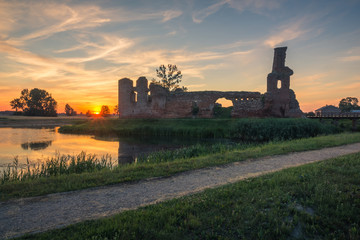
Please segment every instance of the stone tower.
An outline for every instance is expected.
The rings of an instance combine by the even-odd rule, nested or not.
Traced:
[[[128,116],[133,111],[135,103],[135,96],[133,84],[133,81],[127,78],[123,78],[118,81],[118,102],[119,116],[121,117]]]
[[[271,107],[270,113],[272,116],[283,117],[288,117],[290,108],[290,76],[293,75],[293,71],[289,67],[285,66],[285,62],[286,54],[287,47],[279,47],[274,49],[274,56],[273,63],[272,72],[268,74],[267,79],[267,101],[270,101]]]

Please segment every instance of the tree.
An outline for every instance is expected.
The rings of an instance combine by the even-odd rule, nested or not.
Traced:
[[[115,105],[114,109],[114,113],[118,115],[119,113],[118,105]]]
[[[9,103],[12,104],[12,102],[20,102],[21,104],[19,105],[23,111],[25,115],[32,116],[57,116],[56,107],[57,107],[57,103],[54,98],[52,98],[51,94],[44,90],[36,88],[35,88],[30,91],[27,89],[22,90],[21,93],[19,100],[15,99]]]
[[[88,117],[91,117],[92,115],[91,111],[89,109],[86,113],[87,118]]]
[[[71,108],[69,104],[66,104],[65,107],[65,112],[67,116],[73,116],[77,115],[77,113],[72,107]]]
[[[16,98],[10,102],[11,107],[16,110],[17,113],[18,111],[18,109],[23,109],[24,103],[20,98]]]
[[[304,114],[306,115],[304,116],[309,117],[315,117],[315,113],[313,112],[308,112]]]
[[[348,111],[353,110],[360,109],[360,107],[358,105],[358,99],[354,97],[346,97],[348,98],[343,98],[339,103],[339,107],[342,112],[350,112]]]
[[[103,105],[101,108],[100,116],[101,115],[102,116],[106,116],[110,114],[110,110],[108,106],[107,105]]]
[[[167,69],[165,65],[161,65],[160,64],[159,69],[156,69],[157,77],[161,80],[159,81],[153,80],[153,82],[158,84],[166,88],[170,91],[174,91],[178,89],[181,89],[185,91],[188,89],[185,87],[180,88],[179,84],[182,80],[182,76],[181,71],[178,70],[176,65],[168,64]]]

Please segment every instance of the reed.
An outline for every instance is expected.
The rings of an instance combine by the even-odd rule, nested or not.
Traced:
[[[146,155],[142,155],[137,158],[137,163],[156,163],[173,161],[179,159],[184,159],[202,156],[218,153],[223,153],[234,150],[240,150],[248,148],[252,146],[258,145],[259,144],[241,143],[236,143],[230,142],[232,143],[216,143],[211,145],[205,144],[197,144],[186,147],[173,150],[164,150],[151,153]]]
[[[340,132],[340,128],[328,123],[321,123],[317,120],[307,119],[295,119],[291,118],[287,119],[265,118],[248,118],[244,119],[108,119],[97,119],[84,123],[67,126],[63,126],[58,130],[63,133],[94,134],[98,135],[111,134],[116,134],[119,136],[166,137],[172,137],[211,138],[236,138],[248,141],[290,140],[291,139],[311,137],[317,136],[323,134],[332,134]]]
[[[41,162],[35,163],[30,163],[28,159],[25,168],[19,165],[18,157],[15,157],[12,164],[9,164],[5,170],[0,174],[1,184],[3,184],[7,182],[22,181],[53,176],[65,175],[74,174],[79,174],[87,172],[92,172],[100,170],[105,168],[109,169],[113,168],[114,164],[111,159],[111,155],[107,154],[99,158],[94,154],[87,154],[84,152],[79,153],[81,154],[75,155],[61,155],[58,153],[54,156],[45,160]]]

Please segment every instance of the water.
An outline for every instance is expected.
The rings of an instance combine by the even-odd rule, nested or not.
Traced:
[[[20,165],[26,164],[27,158],[33,163],[45,160],[52,157],[56,154],[76,155],[84,151],[88,154],[95,154],[99,157],[110,154],[112,158],[120,164],[134,162],[138,156],[152,152],[161,150],[177,148],[194,143],[190,141],[181,141],[172,139],[172,142],[168,139],[163,140],[153,139],[120,139],[114,136],[102,137],[98,137],[86,135],[62,134],[57,131],[58,128],[44,128],[40,129],[28,128],[0,128],[0,168],[3,168],[12,163],[15,157],[18,157]]]

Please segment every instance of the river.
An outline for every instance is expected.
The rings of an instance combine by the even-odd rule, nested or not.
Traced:
[[[99,157],[109,154],[114,162],[121,164],[134,162],[138,156],[161,150],[178,148],[187,145],[192,144],[192,142],[172,139],[138,139],[130,138],[124,139],[114,136],[99,137],[87,135],[66,134],[62,134],[57,131],[58,127],[54,128],[0,128],[0,168],[4,168],[13,163],[16,156],[20,165],[26,164],[28,158],[31,163],[43,161],[56,155],[56,154],[75,155],[83,151],[89,154],[95,154]]]

